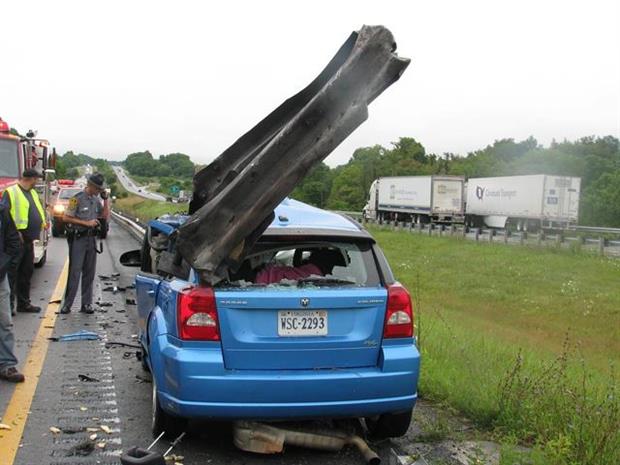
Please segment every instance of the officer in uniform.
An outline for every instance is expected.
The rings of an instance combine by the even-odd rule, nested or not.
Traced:
[[[109,214],[108,196],[105,190],[103,174],[95,173],[88,178],[86,188],[71,198],[68,206],[63,215],[63,220],[67,226],[67,237],[69,248],[69,274],[63,303],[60,313],[65,314],[70,313],[78,288],[78,284],[81,275],[81,312],[92,314],[94,310],[92,304],[93,285],[95,276],[97,249],[96,240],[99,231],[99,217],[108,218]],[[100,198],[103,199],[103,206]]]

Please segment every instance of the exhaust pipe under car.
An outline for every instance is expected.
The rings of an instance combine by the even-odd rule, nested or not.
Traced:
[[[312,433],[289,430],[255,422],[238,421],[234,423],[233,429],[234,443],[240,450],[264,454],[273,454],[283,452],[285,444],[295,446],[330,451],[338,451],[347,445],[355,446],[362,454],[367,464],[372,465],[377,465],[381,463],[381,459],[368,445],[361,437],[340,432],[329,433]]]

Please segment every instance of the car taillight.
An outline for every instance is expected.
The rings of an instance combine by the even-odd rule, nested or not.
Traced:
[[[384,328],[384,338],[408,338],[413,336],[413,308],[410,296],[407,290],[401,284],[397,283],[388,287],[388,297],[386,314]]]
[[[220,341],[216,303],[213,288],[197,286],[181,291],[178,296],[177,309],[177,320],[179,337],[184,340],[197,340]]]

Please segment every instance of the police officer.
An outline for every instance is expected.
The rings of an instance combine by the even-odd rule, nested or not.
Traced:
[[[92,314],[94,310],[92,304],[93,285],[95,274],[97,250],[96,245],[96,239],[99,229],[99,223],[98,218],[102,217],[107,219],[109,215],[109,208],[107,192],[105,191],[103,174],[95,173],[88,177],[86,188],[70,199],[69,204],[63,215],[63,221],[67,226],[67,238],[69,246],[69,274],[63,303],[60,313],[65,314],[70,313],[78,288],[78,284],[81,275],[81,312]],[[99,196],[104,201],[102,206]]]

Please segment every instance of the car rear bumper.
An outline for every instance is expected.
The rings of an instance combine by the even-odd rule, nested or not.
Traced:
[[[160,336],[151,342],[150,358],[162,406],[166,411],[177,416],[237,419],[277,419],[329,417],[357,417],[409,410],[414,407],[417,397],[417,384],[419,372],[419,354],[414,344],[389,345],[382,348],[378,366],[353,369],[307,370],[225,370],[219,343],[206,348],[183,345],[182,349],[176,344],[177,340],[171,337]]]

